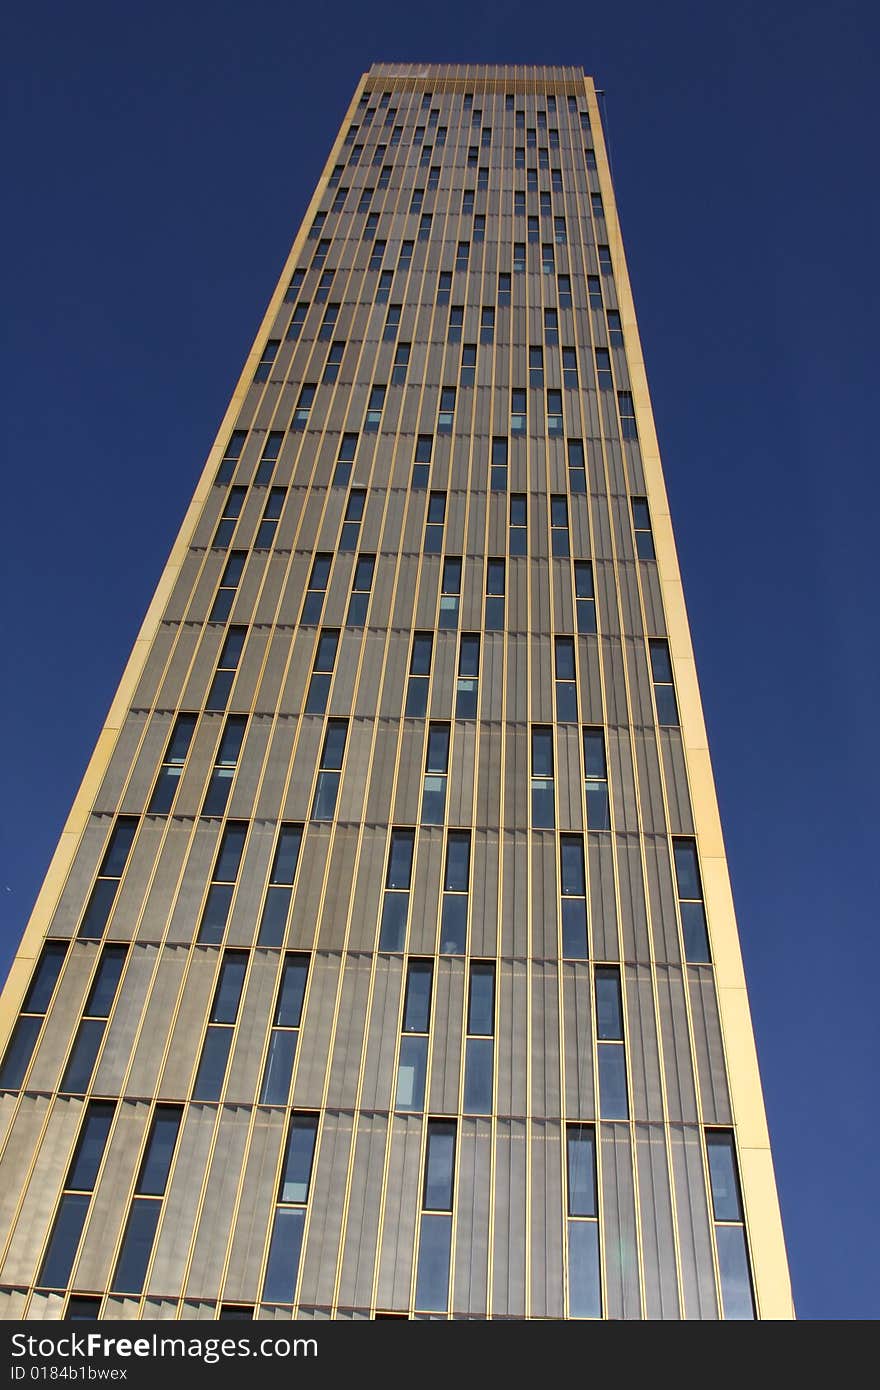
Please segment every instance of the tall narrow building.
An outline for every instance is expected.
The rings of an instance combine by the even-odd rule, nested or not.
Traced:
[[[594,83],[577,68],[380,65],[361,79],[205,466],[71,811],[3,994],[0,1306],[4,1317],[200,1318],[789,1318],[793,1307],[740,951],[676,554]]]

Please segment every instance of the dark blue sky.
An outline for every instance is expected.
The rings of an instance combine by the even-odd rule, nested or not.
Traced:
[[[877,4],[862,3],[571,3],[306,5],[264,0],[32,3],[9,12],[4,43],[9,112],[4,187],[6,466],[3,476],[4,770],[0,967],[5,972],[209,446],[357,79],[372,60],[582,63],[604,89],[613,168],[685,584],[732,873],[798,1312],[807,1318],[876,1318],[878,865],[877,414]]]

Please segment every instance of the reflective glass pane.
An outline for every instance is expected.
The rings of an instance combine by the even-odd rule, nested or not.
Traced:
[[[428,1210],[450,1211],[452,1206],[455,1146],[455,1123],[447,1121],[430,1121],[428,1128],[423,1205]]]
[[[211,1014],[211,1021],[217,1023],[233,1023],[237,1014],[247,963],[247,956],[242,952],[227,952],[223,960]]]
[[[577,600],[577,622],[579,634],[595,634],[597,630],[595,604],[592,600]]]
[[[263,911],[258,938],[259,944],[265,946],[278,946],[284,943],[291,893],[290,887],[269,887]]]
[[[316,820],[332,820],[334,815],[339,783],[339,772],[319,772],[314,802],[312,810],[312,818]]]
[[[214,884],[210,886],[198,934],[199,943],[216,944],[220,942],[224,934],[233,892],[233,884]]]
[[[32,979],[22,1007],[22,1012],[31,1013],[44,1013],[47,1008],[67,952],[67,942],[50,942],[44,946],[37,969]]]
[[[166,815],[170,809],[182,775],[182,767],[178,765],[165,765],[160,769],[151,799],[148,806],[148,815]],[[215,690],[219,677],[214,678],[206,709],[224,709],[228,698],[228,689],[222,699],[215,702]],[[227,688],[234,677],[234,672],[221,673]]]
[[[577,694],[575,681],[561,681],[556,681],[556,715],[559,722],[576,723],[578,719]]]
[[[355,627],[361,627],[365,625],[369,603],[369,593],[353,593],[349,603],[346,621],[348,626]]]
[[[597,1037],[601,1040],[621,1040],[623,1036],[623,1022],[620,978],[618,969],[597,968],[595,975],[596,1010],[597,1016]]]
[[[448,1292],[452,1220],[451,1216],[424,1214],[421,1219],[416,1294],[416,1308],[427,1311],[446,1311],[448,1304]]]
[[[398,892],[386,891],[384,895],[380,934],[379,949],[385,951],[402,951],[405,942],[408,913],[409,897],[408,892]]]
[[[585,770],[586,778],[593,778],[606,779],[606,762],[603,730],[586,728],[583,731],[583,743]]]
[[[601,1294],[599,1258],[598,1223],[594,1221],[569,1221],[569,1313],[572,1318],[599,1318],[601,1314]]]
[[[73,1049],[60,1086],[60,1091],[78,1094],[83,1093],[88,1089],[97,1055],[103,1036],[106,1024],[102,1019],[84,1019],[79,1027]]]
[[[304,996],[307,981],[309,961],[307,957],[289,956],[285,959],[274,1019],[274,1024],[285,1027],[299,1027]]]
[[[386,888],[405,890],[409,889],[411,872],[414,840],[414,831],[392,831],[386,880]]]
[[[90,1203],[90,1195],[68,1193],[63,1196],[37,1282],[38,1286],[46,1288],[64,1288],[68,1283]]]
[[[669,685],[655,685],[655,696],[657,705],[658,721],[661,726],[678,727],[679,719],[676,700],[673,687]]]
[[[292,1303],[296,1285],[306,1210],[300,1208],[276,1210],[265,1278],[263,1288],[263,1300],[267,1302]]]
[[[681,901],[680,906],[686,959],[691,962],[707,962],[711,960],[706,920],[703,904],[699,901]]]
[[[271,879],[272,884],[293,884],[302,838],[302,828],[298,826],[282,826],[273,864]]]
[[[326,710],[332,676],[328,673],[316,673],[311,676],[305,704],[305,714],[323,714]]]
[[[675,866],[679,897],[689,899],[697,899],[702,897],[696,847],[692,841],[684,839],[676,839],[673,843]]]
[[[417,633],[414,638],[410,666],[410,674],[425,676],[430,674],[433,639],[430,634],[421,634]]]
[[[645,560],[651,560],[655,559],[655,549],[651,532],[646,530],[640,530],[635,533],[636,551],[639,558]]]
[[[232,1028],[211,1025],[207,1031],[192,1097],[196,1100],[213,1101],[220,1099],[232,1038]]]
[[[587,959],[588,953],[586,903],[584,898],[562,897],[562,935],[563,955],[568,958],[579,959]]]
[[[331,720],[328,724],[320,766],[324,769],[341,769],[347,734],[347,725],[346,721]]]
[[[607,783],[603,782],[587,782],[586,787],[587,821],[589,830],[610,830],[610,810]]]
[[[421,677],[411,676],[408,680],[405,710],[406,717],[425,717],[427,710],[429,681],[427,677]]]
[[[236,764],[241,749],[247,721],[245,717],[232,716],[227,719],[216,760],[218,764],[228,766]]]
[[[491,963],[475,963],[471,968],[467,1031],[472,1034],[491,1036],[494,1031],[494,1004],[495,970]]]
[[[575,665],[574,644],[572,639],[557,639],[555,645],[555,675],[558,680],[568,680],[573,681],[575,677]]]
[[[445,776],[425,776],[420,821],[425,824],[442,825],[445,819],[446,787],[447,780]]]
[[[20,1088],[29,1065],[39,1031],[43,1020],[41,1016],[21,1016],[16,1024],[0,1069],[0,1089],[16,1090]]]
[[[444,893],[441,918],[441,931],[440,952],[446,954],[464,954],[466,949],[468,917],[468,899],[466,894]]]
[[[430,727],[426,760],[426,771],[430,773],[446,773],[448,764],[449,736],[449,725],[432,725]]]
[[[408,971],[403,1027],[405,1032],[427,1033],[429,1025],[433,970],[431,961],[419,961],[410,963]]]
[[[446,890],[467,893],[469,883],[470,843],[470,833],[450,832],[447,839],[447,850],[444,886]]]
[[[672,683],[672,671],[667,642],[663,640],[650,641],[649,645],[652,674],[654,681],[668,683]]]
[[[740,1221],[742,1217],[733,1136],[729,1133],[708,1131],[706,1137],[714,1215],[718,1221]]]
[[[568,1200],[569,1214],[573,1216],[595,1216],[597,1211],[595,1136],[592,1127],[571,1125],[567,1132]]]
[[[264,1072],[260,1096],[260,1103],[274,1105],[287,1105],[298,1034],[295,1029],[273,1029],[270,1035],[269,1046]]]
[[[553,743],[552,730],[548,728],[535,728],[532,732],[532,776],[539,778],[552,778],[554,769],[553,760]]]
[[[182,1108],[175,1106],[157,1106],[137,1186],[137,1192],[142,1195],[161,1195],[165,1191],[182,1115]]]
[[[137,828],[137,821],[132,818],[122,818],[116,822],[100,871],[101,876],[114,877],[120,877],[124,869]]]
[[[605,1119],[628,1119],[628,1105],[626,1081],[625,1050],[620,1043],[599,1045],[598,1052],[600,1103],[600,1114]]]
[[[97,975],[91,989],[84,1013],[96,1017],[107,1017],[111,1009],[128,950],[120,946],[108,946],[103,950]]]
[[[138,1294],[142,1291],[144,1280],[152,1249],[162,1203],[152,1199],[134,1199],[112,1286],[114,1292],[121,1293]]]
[[[317,1120],[315,1116],[296,1115],[291,1121],[279,1200],[286,1202],[307,1202],[308,1192],[317,1131]]]
[[[65,1186],[74,1189],[91,1191],[94,1187],[115,1110],[114,1103],[92,1102],[87,1108],[85,1118]]]
[[[92,892],[78,934],[80,938],[98,938],[103,935],[119,885],[118,879],[97,879]]]
[[[217,816],[222,815],[227,803],[234,775],[234,768],[214,768],[208,787],[202,809],[202,815]]]
[[[426,1036],[405,1034],[401,1038],[395,1102],[395,1109],[421,1111],[424,1107],[428,1046],[428,1040]]]
[[[715,1229],[717,1245],[724,1317],[731,1320],[750,1320],[755,1318],[744,1230],[741,1225],[731,1226],[716,1225]]]
[[[553,828],[555,824],[554,784],[552,780],[541,780],[532,778],[532,825],[538,828]]]
[[[464,1114],[488,1114],[492,1111],[493,1083],[494,1044],[492,1038],[471,1038],[466,1039],[464,1102]]]

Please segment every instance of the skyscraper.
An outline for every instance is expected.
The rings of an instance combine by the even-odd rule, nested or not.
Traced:
[[[3,994],[0,1314],[7,1317],[364,1317],[639,1318],[792,1317],[791,1295],[738,939],[677,562],[594,84],[575,68],[466,67],[377,64],[360,82],[199,482],[64,830]]]

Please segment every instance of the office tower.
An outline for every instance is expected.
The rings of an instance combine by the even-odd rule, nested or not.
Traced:
[[[689,1318],[792,1317],[787,1268],[734,914],[676,556],[594,84],[576,68],[457,67],[377,64],[359,84],[200,479],[65,828],[4,993],[1,1303],[6,1317]]]

